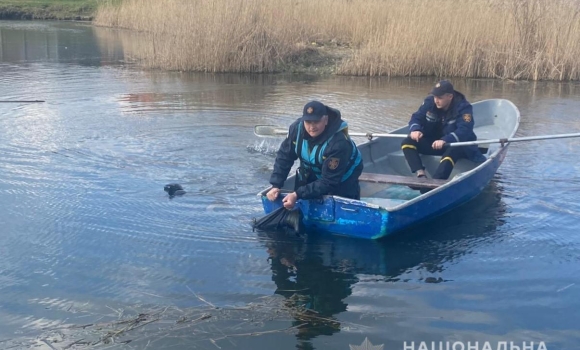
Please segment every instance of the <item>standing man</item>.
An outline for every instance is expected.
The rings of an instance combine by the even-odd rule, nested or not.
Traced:
[[[358,179],[363,169],[362,157],[354,142],[349,137],[347,123],[341,119],[340,111],[329,107],[318,101],[311,101],[303,107],[303,116],[295,121],[289,128],[288,136],[282,143],[278,151],[270,181],[272,188],[267,194],[269,200],[273,201],[280,195],[280,189],[283,185],[295,160],[300,159],[300,166],[297,171],[294,192],[289,194],[283,199],[284,207],[291,210],[298,199],[310,199],[319,198],[323,195],[334,195],[356,199],[360,199],[360,188]]]
[[[433,175],[433,179],[447,179],[451,173],[456,162],[463,157],[476,162],[484,162],[485,158],[476,146],[444,147],[448,144],[456,142],[475,141],[477,138],[473,130],[474,124],[472,107],[463,94],[455,90],[452,84],[447,80],[442,80],[436,84],[417,111],[412,114],[409,124],[409,136],[401,142],[403,152],[412,172],[417,174],[417,177],[427,177],[419,154],[434,155],[441,155],[441,162]]]

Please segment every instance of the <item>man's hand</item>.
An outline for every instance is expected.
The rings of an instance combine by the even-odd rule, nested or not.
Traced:
[[[423,135],[424,134],[420,131],[414,131],[410,133],[410,138],[415,141],[418,142]]]
[[[280,193],[280,189],[278,188],[272,188],[267,194],[267,198],[271,201],[275,201],[277,197],[278,197]]]
[[[289,194],[283,199],[283,204],[286,209],[293,209],[295,205],[298,198],[296,192],[293,192]]]
[[[434,149],[438,150],[443,148],[446,143],[444,140],[437,140],[433,142],[432,147]]]

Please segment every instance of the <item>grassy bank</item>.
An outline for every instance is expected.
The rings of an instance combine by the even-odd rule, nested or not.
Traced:
[[[47,19],[70,20],[92,20],[98,5],[98,0],[0,0],[0,19]]]
[[[204,1],[172,0],[117,0],[99,7],[95,20],[96,24],[134,29],[148,35],[150,44],[142,47],[133,47],[130,51],[148,67],[167,69],[218,72],[268,72],[293,70],[297,67],[306,67],[339,74],[381,76],[413,76],[432,75],[450,77],[484,77],[539,80],[578,80],[580,76],[580,0],[345,0],[218,0]]]

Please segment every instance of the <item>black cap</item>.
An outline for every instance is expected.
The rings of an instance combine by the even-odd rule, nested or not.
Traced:
[[[305,121],[319,121],[323,116],[328,114],[327,109],[325,105],[318,101],[311,101],[304,106],[302,120]]]
[[[441,96],[448,93],[452,93],[454,92],[454,88],[452,84],[447,80],[442,80],[436,84],[431,91],[430,94],[434,96]]]

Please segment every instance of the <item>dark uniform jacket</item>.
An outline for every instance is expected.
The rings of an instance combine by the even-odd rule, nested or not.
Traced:
[[[363,165],[361,155],[353,141],[349,137],[347,132],[348,124],[342,120],[338,110],[327,107],[328,115],[328,123],[323,133],[315,138],[311,138],[304,128],[303,123],[299,117],[289,128],[289,134],[279,148],[270,181],[273,186],[278,188],[282,187],[296,159],[300,159],[300,165],[297,176],[297,185],[295,190],[299,199],[308,199],[319,198],[323,195],[335,195],[356,199],[360,198],[360,191],[358,179],[363,169]]]
[[[437,108],[432,95],[427,96],[418,110],[412,114],[409,124],[409,132],[421,131],[425,137],[437,140],[443,140],[448,143],[474,141],[478,139],[473,130],[474,126],[474,122],[472,106],[460,92],[454,91],[454,96],[450,106],[447,110]],[[465,146],[466,153],[470,160],[478,162],[485,160],[477,146]]]

